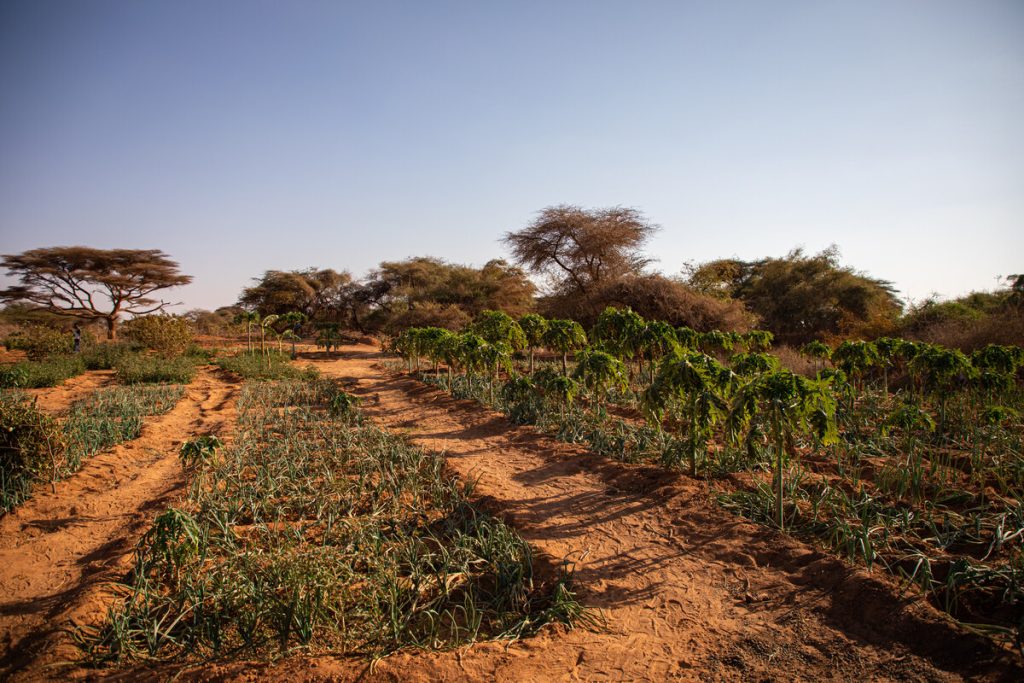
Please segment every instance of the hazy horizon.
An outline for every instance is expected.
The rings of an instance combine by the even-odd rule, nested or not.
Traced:
[[[1024,271],[1024,2],[954,2],[564,2],[492,6],[479,3],[199,2],[8,2],[0,12],[0,254],[58,245],[163,249],[195,282],[169,294],[186,309],[231,305],[243,287],[264,271],[328,266],[360,277],[381,262],[428,255],[474,265],[509,256],[499,238],[527,224],[538,210],[553,204],[636,207],[663,228],[647,247],[659,271],[676,276],[687,261],[780,256],[801,245],[812,254],[836,243],[847,266],[893,283],[905,300],[994,289],[997,277]]]

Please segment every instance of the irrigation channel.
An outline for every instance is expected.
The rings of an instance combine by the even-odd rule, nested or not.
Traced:
[[[308,353],[324,375],[337,378],[363,399],[363,412],[385,429],[408,436],[416,445],[445,454],[448,466],[463,479],[477,481],[475,491],[483,505],[512,524],[536,550],[558,561],[573,561],[586,604],[603,610],[607,626],[602,632],[556,630],[512,644],[486,643],[455,652],[397,654],[378,663],[364,678],[400,681],[473,680],[835,680],[1022,680],[1021,659],[960,628],[921,599],[901,596],[898,586],[776,532],[745,521],[716,506],[703,483],[659,469],[622,465],[515,425],[472,402],[456,400],[409,377],[384,370],[375,346],[345,346],[334,360]],[[351,679],[350,663],[323,657],[287,660],[261,669],[261,676],[299,680]],[[226,680],[248,678],[253,669],[241,664],[220,667],[215,674]],[[191,671],[198,679],[212,672]]]
[[[147,420],[140,437],[89,458],[78,472],[57,484],[55,493],[45,486],[0,522],[0,680],[29,680],[52,679],[60,666],[79,657],[65,629],[73,623],[85,623],[105,616],[109,585],[121,577],[131,565],[133,547],[152,522],[153,516],[181,493],[186,480],[178,456],[179,444],[195,433],[225,433],[233,423],[233,404],[238,385],[210,370],[201,370],[181,401],[166,414]],[[78,394],[82,386],[101,386],[104,380],[101,374],[97,377],[86,376],[57,395]],[[61,407],[68,401],[57,399],[47,409]]]

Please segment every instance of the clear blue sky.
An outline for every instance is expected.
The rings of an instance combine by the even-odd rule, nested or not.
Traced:
[[[996,275],[1024,272],[1024,0],[973,0],[618,2],[267,2],[114,0],[3,0],[0,4],[0,254],[62,244],[164,249],[196,280],[175,298],[206,308],[232,303],[246,281],[266,269],[333,267],[361,275],[381,261],[428,254],[475,265],[506,254],[498,238],[525,225],[539,208],[556,203],[637,207],[664,229],[649,247],[660,271],[677,274],[686,260],[781,255],[799,244],[814,252],[836,242],[846,263],[895,283],[906,297],[994,288]]]

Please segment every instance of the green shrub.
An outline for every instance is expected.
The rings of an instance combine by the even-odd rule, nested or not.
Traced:
[[[56,473],[65,456],[65,442],[62,431],[56,421],[35,408],[34,404],[21,397],[8,393],[0,393],[0,510],[7,512],[28,497],[35,479],[44,475],[52,480],[56,478]]]
[[[54,356],[43,360],[21,362],[0,370],[0,387],[32,388],[55,387],[70,378],[82,374],[87,368],[79,356]]]
[[[209,349],[201,347],[194,343],[191,343],[185,352],[185,355],[192,358],[198,363],[212,363],[218,354],[218,349]]]
[[[190,468],[203,463],[211,459],[218,449],[223,447],[222,441],[215,435],[203,435],[189,440],[182,444],[179,450],[179,455],[184,466]]]
[[[6,338],[4,343],[8,350],[24,350],[31,361],[55,355],[73,353],[74,345],[72,334],[66,331],[43,325],[29,325],[19,330]]]
[[[191,382],[195,375],[196,369],[195,363],[189,357],[166,358],[158,356],[149,356],[138,354],[124,356],[116,362],[115,367],[117,380],[124,384],[155,383],[166,383],[187,384]]]
[[[161,315],[150,315],[132,319],[124,325],[125,336],[143,347],[168,357],[181,355],[188,349],[193,340],[194,334],[190,321],[184,318]]]
[[[90,370],[107,370],[114,369],[117,363],[122,359],[136,350],[131,345],[122,343],[102,343],[91,347],[85,350],[80,354],[86,368]]]
[[[288,353],[272,351],[265,355],[257,353],[245,353],[217,359],[216,364],[224,370],[235,373],[246,379],[270,380],[285,379],[313,379],[319,376],[318,371],[314,368],[301,369],[292,365]]]

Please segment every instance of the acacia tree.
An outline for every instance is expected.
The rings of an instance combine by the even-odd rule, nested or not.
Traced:
[[[616,207],[590,210],[570,205],[557,205],[541,210],[534,221],[522,230],[507,233],[503,241],[511,248],[515,261],[532,272],[550,277],[557,290],[564,292],[573,291],[585,295],[602,282],[640,271],[649,261],[640,255],[639,250],[658,228],[648,222],[641,212],[630,208]]]
[[[119,320],[122,315],[145,315],[160,311],[172,303],[154,297],[157,292],[190,283],[192,278],[179,272],[179,265],[160,250],[100,249],[78,246],[33,249],[16,255],[5,255],[0,263],[20,283],[0,291],[0,302],[25,302],[56,314],[86,320],[102,320],[106,323],[108,340],[116,339]]]

